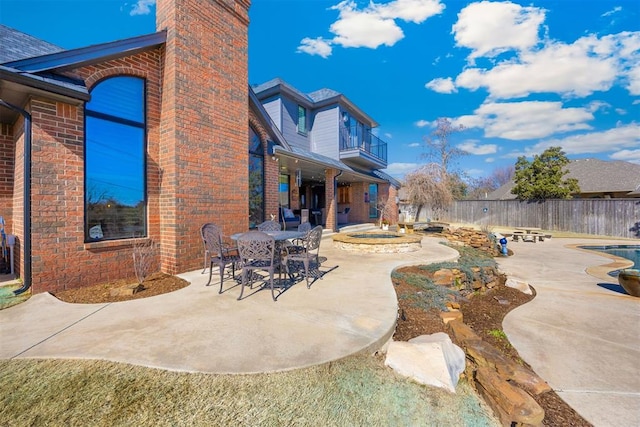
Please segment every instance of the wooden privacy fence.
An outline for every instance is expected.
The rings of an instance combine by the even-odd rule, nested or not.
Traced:
[[[529,226],[538,227],[548,230],[565,231],[607,236],[636,238],[640,237],[640,199],[586,199],[550,200],[539,202],[530,202],[514,200],[482,200],[456,201],[446,212],[442,214],[440,219],[446,221],[510,227]],[[430,213],[426,212],[420,218],[427,218]]]

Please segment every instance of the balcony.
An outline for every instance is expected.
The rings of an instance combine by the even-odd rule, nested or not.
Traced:
[[[340,137],[340,160],[357,167],[369,169],[384,169],[387,165],[387,143],[378,138],[377,136],[359,126],[343,127]]]

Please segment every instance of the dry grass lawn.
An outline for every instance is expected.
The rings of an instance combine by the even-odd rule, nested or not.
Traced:
[[[384,366],[380,357],[357,356],[329,364],[290,372],[253,375],[216,375],[172,372],[101,361],[79,360],[0,360],[0,426],[46,425],[83,426],[228,426],[478,426],[498,426],[491,412],[466,383],[459,384],[457,394],[451,394],[441,389],[419,385],[400,377]]]

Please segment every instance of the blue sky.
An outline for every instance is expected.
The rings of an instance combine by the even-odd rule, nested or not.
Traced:
[[[340,91],[379,123],[378,135],[389,144],[388,172],[398,178],[426,162],[424,138],[432,132],[435,119],[445,117],[466,128],[452,137],[451,143],[470,153],[459,159],[458,166],[472,178],[489,174],[495,169],[513,165],[519,155],[533,156],[550,146],[561,146],[571,159],[593,157],[608,160],[625,160],[640,163],[640,4],[638,0],[470,1],[423,0],[363,1],[289,0],[253,0],[250,11],[249,46],[249,83],[258,84],[278,76],[306,93],[325,87]],[[70,49],[155,32],[155,1],[151,0],[0,0],[0,23]]]

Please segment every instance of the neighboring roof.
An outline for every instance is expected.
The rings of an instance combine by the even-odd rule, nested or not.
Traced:
[[[32,57],[44,55],[62,51],[62,48],[53,44],[6,26],[0,24],[0,64]]]
[[[334,104],[342,104],[351,113],[358,117],[372,127],[377,127],[378,123],[341,93],[331,89],[325,88],[306,94],[300,91],[283,80],[279,78],[275,78],[264,83],[257,85],[251,85],[259,99],[262,100],[278,94],[283,93],[310,108],[315,109]]]
[[[628,196],[635,197],[640,187],[640,165],[623,161],[605,161],[597,159],[578,159],[570,162],[567,166],[568,174],[564,178],[574,178],[578,180],[578,184],[580,188],[580,194],[601,193],[627,193]],[[516,195],[510,193],[515,183],[511,181],[488,195],[487,198],[491,200],[500,200],[515,199]]]

